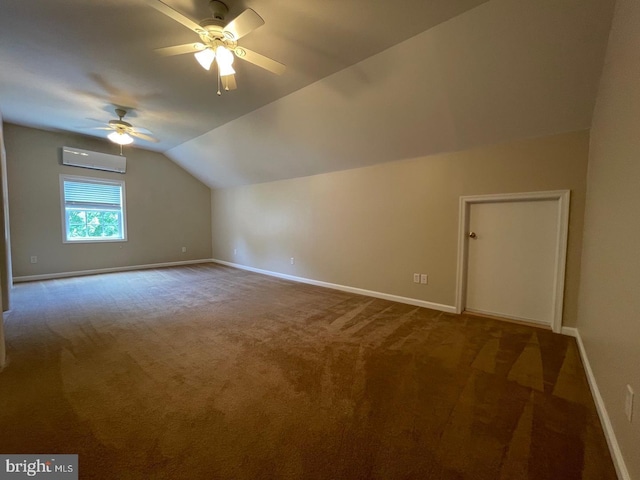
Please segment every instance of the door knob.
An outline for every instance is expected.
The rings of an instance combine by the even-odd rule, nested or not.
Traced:
[[[473,232],[469,232],[468,236],[473,239],[477,238],[477,237],[476,233],[472,231]]]

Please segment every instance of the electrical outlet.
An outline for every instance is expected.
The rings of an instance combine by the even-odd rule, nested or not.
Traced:
[[[234,247],[233,252],[234,256],[237,255],[237,249],[235,248]]]
[[[36,256],[31,256],[30,259],[30,263],[32,264],[36,264],[38,260],[38,257]]]
[[[295,260],[294,257],[291,257],[290,260],[290,264],[293,265],[295,264]]]
[[[427,284],[428,282],[428,275],[426,274],[421,274],[420,277],[420,283],[423,284]]]
[[[186,253],[187,251],[187,247],[184,247],[183,245],[182,249],[182,253]]]
[[[629,422],[632,422],[633,412],[633,402],[634,394],[633,390],[630,385],[627,385],[626,388],[625,409],[625,413],[627,418]]]
[[[416,273],[414,273],[413,276],[413,282],[416,283],[420,283],[420,274]]]

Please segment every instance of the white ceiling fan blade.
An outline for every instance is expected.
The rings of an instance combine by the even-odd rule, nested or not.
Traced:
[[[233,90],[237,89],[237,85],[235,77],[235,75],[227,75],[225,76],[221,76],[221,80],[224,90]]]
[[[153,50],[157,53],[163,56],[169,56],[185,54],[190,53],[194,53],[202,50],[206,47],[204,44],[197,42],[199,43],[192,43],[174,46],[160,48]]]
[[[283,74],[286,69],[286,66],[274,60],[243,47],[236,47],[235,53],[237,57],[254,64],[275,74],[279,75]]]
[[[157,10],[176,21],[180,23],[186,27],[199,34],[203,31],[202,27],[197,23],[175,10],[171,7],[160,0],[145,0],[148,5]]]
[[[145,128],[139,127],[132,127],[132,131],[138,133],[149,135],[153,135],[153,133],[149,130]]]
[[[261,26],[266,22],[252,9],[246,9],[226,26],[224,28],[224,33],[229,33],[233,36],[233,40],[237,40]]]
[[[110,127],[91,127],[77,126],[79,127],[75,127],[75,128],[87,130],[114,130]]]
[[[127,132],[132,136],[144,140],[155,143],[159,142],[159,140],[152,136],[135,131],[129,131],[131,132]]]

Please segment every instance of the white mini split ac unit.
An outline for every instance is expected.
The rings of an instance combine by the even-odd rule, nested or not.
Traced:
[[[62,164],[65,165],[93,169],[121,173],[126,173],[126,157],[123,156],[94,152],[66,146],[62,148]]]

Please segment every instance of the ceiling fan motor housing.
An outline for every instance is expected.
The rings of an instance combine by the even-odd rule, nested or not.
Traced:
[[[126,115],[127,111],[121,108],[116,108],[115,111],[116,115],[120,118],[117,120],[111,120],[108,122],[109,126],[119,133],[124,133],[132,129],[132,125],[122,119]]]
[[[230,32],[225,32],[223,22],[212,18],[200,21],[200,24],[203,29],[203,31],[199,33],[201,39],[204,44],[210,48],[215,49],[218,45],[222,45],[231,50],[234,50],[237,45],[237,43]]]

